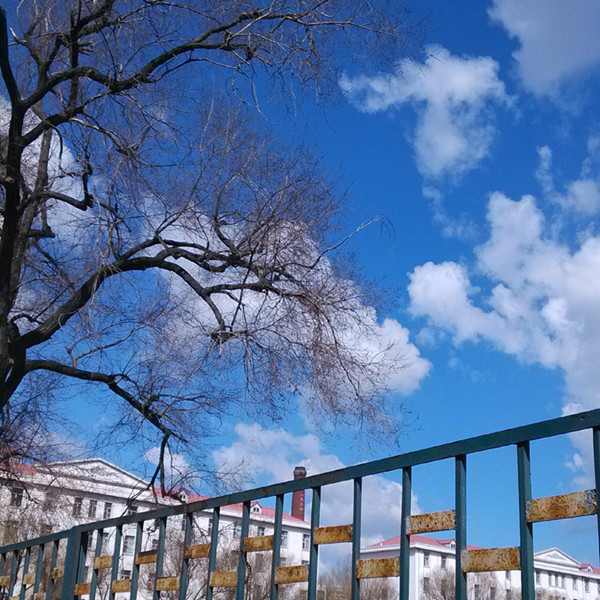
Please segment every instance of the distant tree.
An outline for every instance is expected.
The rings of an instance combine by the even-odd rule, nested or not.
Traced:
[[[240,103],[250,98],[259,107],[279,92],[295,99],[310,90],[323,99],[336,88],[338,58],[350,55],[354,64],[399,59],[413,35],[402,2],[317,0],[174,2],[166,0],[25,0],[0,13],[0,68],[6,96],[0,99],[0,441],[28,458],[43,456],[50,418],[64,418],[63,395],[78,393],[64,384],[84,381],[107,393],[85,392],[121,408],[120,427],[153,445],[160,441],[144,427],[148,423],[162,438],[163,460],[171,443],[197,446],[200,456],[223,415],[236,410],[266,419],[281,417],[295,394],[302,393],[311,415],[394,433],[398,424],[391,409],[382,407],[386,373],[398,362],[376,338],[377,317],[369,299],[334,255],[338,245],[329,234],[340,209],[340,200],[312,153],[274,140]]]
[[[425,600],[455,600],[455,573],[453,569],[447,569],[437,568],[431,570],[429,574],[421,579],[421,591]],[[505,590],[500,586],[498,578],[492,573],[487,572],[483,573],[467,573],[467,596],[469,600],[505,600]]]
[[[319,589],[321,593],[321,597],[330,600],[350,600],[351,596],[351,585],[352,581],[351,564],[349,559],[341,559],[334,568],[327,571],[319,577]],[[364,600],[392,600],[398,597],[398,591],[397,580],[388,578],[374,578],[360,580],[360,597]]]

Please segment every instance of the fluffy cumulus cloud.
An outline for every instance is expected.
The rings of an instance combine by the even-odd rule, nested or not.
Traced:
[[[566,392],[563,411],[568,413],[600,407],[600,318],[600,235],[582,234],[574,248],[559,240],[553,223],[548,221],[533,196],[525,196],[518,200],[513,200],[498,192],[490,196],[487,217],[491,232],[488,240],[476,249],[476,275],[483,276],[492,285],[487,293],[472,284],[472,273],[463,265],[455,262],[429,263],[417,267],[410,275],[410,307],[412,314],[427,317],[430,329],[448,332],[457,344],[467,341],[492,343],[497,349],[524,361],[562,370],[565,376]],[[597,187],[581,185],[581,194],[577,202],[568,199],[568,194],[560,197],[574,210],[596,206]],[[590,449],[576,437],[575,444],[584,457]],[[577,459],[571,464],[578,468],[591,463]]]
[[[498,64],[489,57],[459,57],[438,46],[431,46],[427,48],[428,57],[424,64],[408,59],[399,62],[394,73],[351,78],[347,76],[341,77],[340,84],[347,96],[360,110],[373,113],[408,104],[415,106],[417,111],[417,123],[414,135],[414,144],[419,171],[426,177],[437,178],[446,175],[458,175],[475,167],[488,155],[495,131],[492,107],[509,102],[504,87],[498,76]]]
[[[555,95],[560,89],[561,84],[600,66],[600,37],[598,33],[600,26],[600,4],[595,0],[579,0],[575,2],[564,2],[564,0],[494,0],[494,5],[489,11],[491,17],[503,25],[510,35],[518,40],[520,47],[513,54],[518,63],[519,74],[525,87],[537,94],[544,95]]]
[[[251,481],[263,484],[292,480],[294,467],[299,464],[305,466],[308,476],[341,468],[345,466],[336,455],[324,453],[323,446],[316,436],[311,434],[297,435],[281,429],[274,430],[266,429],[256,424],[238,424],[235,429],[237,438],[230,446],[223,447],[212,453],[216,466],[226,474],[241,466]],[[362,545],[367,545],[397,535],[400,529],[401,485],[380,475],[363,478]],[[353,495],[352,482],[345,482],[322,487],[321,523],[325,526],[352,523],[352,501]],[[413,499],[413,513],[419,512],[418,502]],[[309,505],[306,515],[311,515]],[[306,499],[310,505],[310,494]],[[332,564],[336,563],[332,556]]]

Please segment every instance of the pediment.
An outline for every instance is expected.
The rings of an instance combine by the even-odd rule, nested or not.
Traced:
[[[559,565],[574,567],[580,567],[580,562],[571,557],[558,548],[552,548],[535,553],[535,561],[542,561]]]
[[[148,484],[144,480],[102,459],[89,459],[85,460],[68,461],[50,464],[43,470],[54,478],[59,479],[65,484],[70,480],[73,482],[72,487],[81,487],[83,483],[94,484],[116,485],[120,487],[128,489],[139,488],[146,488]],[[75,485],[76,481],[79,485]]]

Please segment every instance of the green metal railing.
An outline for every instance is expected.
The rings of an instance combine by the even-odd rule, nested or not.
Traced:
[[[301,479],[204,500],[77,526],[72,529],[0,548],[0,594],[12,600],[51,600],[60,594],[61,600],[83,597],[95,600],[99,574],[110,571],[109,600],[114,600],[115,593],[128,593],[131,600],[138,598],[139,565],[150,561],[154,566],[152,600],[160,600],[162,590],[174,590],[180,600],[185,600],[190,582],[190,561],[207,559],[205,588],[207,600],[212,600],[214,590],[223,586],[234,586],[236,600],[245,600],[247,554],[252,548],[249,536],[252,502],[267,498],[273,499],[275,506],[269,587],[271,600],[277,600],[282,586],[304,581],[309,600],[316,600],[320,544],[344,541],[352,543],[352,600],[359,600],[361,581],[371,577],[399,577],[399,599],[408,600],[410,592],[410,535],[454,529],[456,541],[456,600],[467,600],[467,572],[521,570],[522,600],[535,600],[533,541],[533,525],[538,522],[596,514],[597,536],[600,529],[597,497],[600,484],[600,409],[395,456]],[[520,545],[515,548],[467,550],[467,470],[469,456],[479,452],[513,446],[518,480]],[[557,496],[531,498],[530,447],[531,442],[584,430],[592,430],[595,489]],[[397,507],[385,507],[387,513],[396,509],[401,512],[400,553],[395,559],[360,559],[362,478],[393,471],[402,473],[402,494]],[[435,513],[411,515],[412,468],[447,459],[454,459],[455,508]],[[284,498],[298,490],[312,491],[310,531],[311,535],[309,564],[280,566],[280,552]],[[241,535],[237,556],[237,571],[216,575],[220,511],[224,506],[242,503]],[[353,481],[353,523],[332,527],[320,527],[321,495],[325,487],[344,481]],[[183,547],[180,570],[176,577],[163,577],[168,518],[182,514],[184,522]],[[124,527],[135,531],[134,559],[130,577],[126,580],[117,579],[122,549],[121,539]],[[211,541],[202,548],[191,543],[194,514],[207,511],[212,515]],[[148,521],[156,524],[157,544],[150,556],[141,561],[144,527]],[[102,556],[102,532],[114,532],[114,549],[111,556]],[[91,564],[88,547],[95,534],[96,543]],[[85,581],[87,560],[89,582]]]

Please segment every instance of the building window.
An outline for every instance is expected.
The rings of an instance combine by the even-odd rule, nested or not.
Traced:
[[[281,547],[287,547],[288,543],[288,532],[284,530],[281,533]]]
[[[428,577],[424,577],[423,580],[423,590],[428,596],[430,589],[430,578]]]
[[[260,505],[256,504],[251,508],[251,512],[256,513],[261,513],[261,509]]]
[[[265,527],[263,526],[258,526],[257,529],[257,535],[260,536],[264,536],[265,534]]]
[[[126,515],[132,515],[137,514],[138,510],[138,507],[133,505],[129,506],[128,506]]]
[[[14,487],[11,491],[11,507],[19,507],[22,505],[24,492],[23,488]]]
[[[207,534],[210,535],[212,534],[213,524],[213,519],[211,518],[208,519]]]
[[[585,579],[584,582],[584,591],[587,593],[589,593],[589,580]]]
[[[549,583],[551,587],[555,587],[556,583],[556,577],[554,573],[552,573],[550,574]]]
[[[423,557],[423,561],[424,567],[429,567],[430,565],[430,556],[429,552],[424,552]]]
[[[495,600],[496,598],[496,588],[497,587],[493,586],[491,587],[490,588],[490,600]]]
[[[512,592],[510,588],[507,588],[506,591],[505,596],[505,600],[511,600],[512,596]]]
[[[540,571],[535,570],[535,581],[536,585],[540,585],[541,583],[541,578]]]
[[[82,497],[75,497],[74,499],[72,515],[78,518],[81,514],[83,499]]]
[[[242,534],[242,526],[240,523],[236,523],[234,526],[234,538],[240,538]]]
[[[310,535],[305,533],[304,535],[303,533],[302,548],[304,550],[309,550],[310,548]]]
[[[105,502],[104,506],[103,517],[105,519],[107,519],[111,517],[112,509],[112,503],[108,502]]]
[[[474,600],[481,600],[480,588],[480,584],[476,583],[475,585],[474,583]]]
[[[96,517],[97,509],[97,500],[93,499],[89,501],[88,517],[90,518],[94,518]]]
[[[441,569],[444,570],[447,568],[447,558],[446,556],[442,556],[441,559]]]
[[[121,578],[124,579],[130,579],[131,577],[131,570],[125,569],[124,568],[121,572]]]
[[[123,546],[123,554],[127,555],[131,555],[134,553],[135,537],[131,535],[126,535],[125,537],[124,535]]]
[[[287,558],[285,557],[280,557],[279,565],[283,566],[287,565]]]

